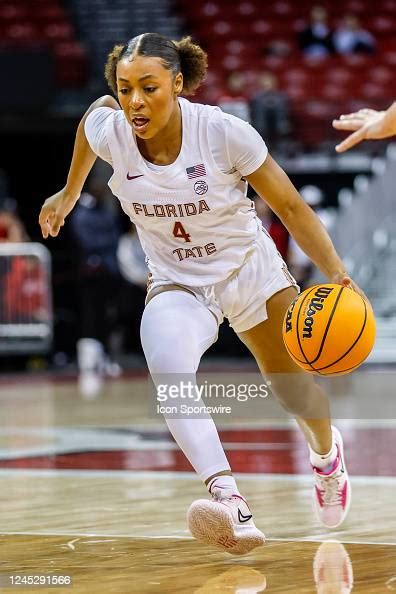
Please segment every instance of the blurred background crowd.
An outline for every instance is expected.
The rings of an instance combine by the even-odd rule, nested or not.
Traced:
[[[395,361],[396,305],[393,267],[396,238],[393,189],[396,149],[385,142],[367,143],[344,155],[335,154],[334,147],[341,135],[330,126],[333,118],[366,106],[384,110],[395,98],[394,70],[396,63],[396,0],[349,0],[317,4],[310,0],[248,0],[231,3],[226,0],[210,0],[197,3],[181,0],[0,0],[0,72],[4,87],[0,97],[0,151],[0,364],[4,370],[26,365],[32,368],[75,369],[76,362],[82,372],[82,384],[90,374],[117,376],[123,367],[143,364],[138,327],[144,303],[147,270],[137,234],[106,186],[112,172],[105,163],[97,163],[83,194],[59,238],[47,241],[43,249],[37,219],[42,201],[65,184],[76,126],[92,100],[108,92],[102,75],[106,55],[114,44],[149,30],[177,38],[189,33],[208,52],[209,70],[205,83],[192,100],[209,103],[250,122],[264,138],[273,154],[332,235],[351,272],[373,300],[379,320],[378,360]],[[302,288],[316,279],[315,270],[274,214],[259,200],[256,210]],[[218,343],[209,351],[212,356],[245,357],[246,351],[225,324]]]

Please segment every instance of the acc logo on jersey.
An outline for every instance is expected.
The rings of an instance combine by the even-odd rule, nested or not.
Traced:
[[[208,190],[208,186],[206,182],[204,180],[200,180],[194,183],[194,190],[196,194],[201,195],[205,194]]]

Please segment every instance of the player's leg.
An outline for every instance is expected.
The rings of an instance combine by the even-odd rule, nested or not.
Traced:
[[[267,377],[271,375],[272,388],[285,409],[293,414],[303,431],[311,448],[320,453],[329,451],[331,444],[331,433],[330,414],[328,400],[322,389],[314,382],[312,376],[306,373],[292,361],[284,346],[281,333],[284,314],[297,293],[295,287],[289,287],[273,296],[266,304],[268,319],[245,332],[237,333],[240,338],[253,354],[262,373]]]
[[[262,533],[254,526],[249,508],[238,490],[212,418],[208,414],[203,418],[193,418],[176,414],[177,418],[167,417],[166,421],[174,438],[200,477],[204,481],[214,501],[200,500],[193,503],[188,514],[190,530],[196,538],[234,553],[244,553],[265,542]],[[196,299],[192,293],[182,290],[173,290],[169,289],[154,296],[148,303],[142,317],[141,332],[142,344],[150,372],[156,385],[169,383],[176,384],[180,381],[195,381],[195,376],[201,358],[206,349],[217,339],[218,323],[211,311]],[[202,404],[198,399],[193,405]]]
[[[296,288],[290,287],[273,295],[266,303],[268,319],[245,331],[237,334],[253,354],[262,372],[271,382],[271,387],[283,406],[294,415],[306,438],[309,445],[311,462],[314,469],[316,484],[316,507],[321,521],[330,528],[340,524],[346,516],[350,500],[350,489],[343,459],[343,449],[341,435],[331,424],[328,399],[321,387],[316,384],[312,376],[304,371],[293,362],[287,352],[282,339],[282,322],[287,309],[296,295]]]
[[[190,293],[179,289],[162,292],[151,299],[144,310],[141,323],[141,339],[148,367],[154,383],[176,383],[189,380],[194,381],[201,357],[210,345],[216,340],[218,329],[217,321],[211,312],[207,309]],[[208,418],[178,418],[166,417],[166,421],[172,434],[201,479],[205,482],[210,476],[220,472],[232,473],[220,442],[214,423],[208,414]],[[204,442],[206,447],[201,447]]]

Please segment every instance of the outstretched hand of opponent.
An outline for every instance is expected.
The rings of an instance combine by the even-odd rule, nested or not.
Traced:
[[[341,130],[354,131],[346,139],[336,146],[336,152],[343,152],[349,149],[364,140],[385,138],[396,134],[396,102],[385,111],[377,111],[369,108],[365,108],[353,113],[341,115],[339,119],[333,120],[332,124],[334,128]]]

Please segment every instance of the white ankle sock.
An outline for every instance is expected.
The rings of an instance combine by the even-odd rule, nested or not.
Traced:
[[[325,454],[320,454],[316,452],[309,446],[310,457],[310,461],[313,466],[324,472],[330,471],[333,464],[337,456],[337,449],[333,433],[332,440],[332,446],[329,452]]]
[[[227,475],[222,475],[214,477],[208,484],[207,487],[211,494],[213,487],[214,487],[230,491],[234,494],[240,494],[235,480],[233,476]]]

